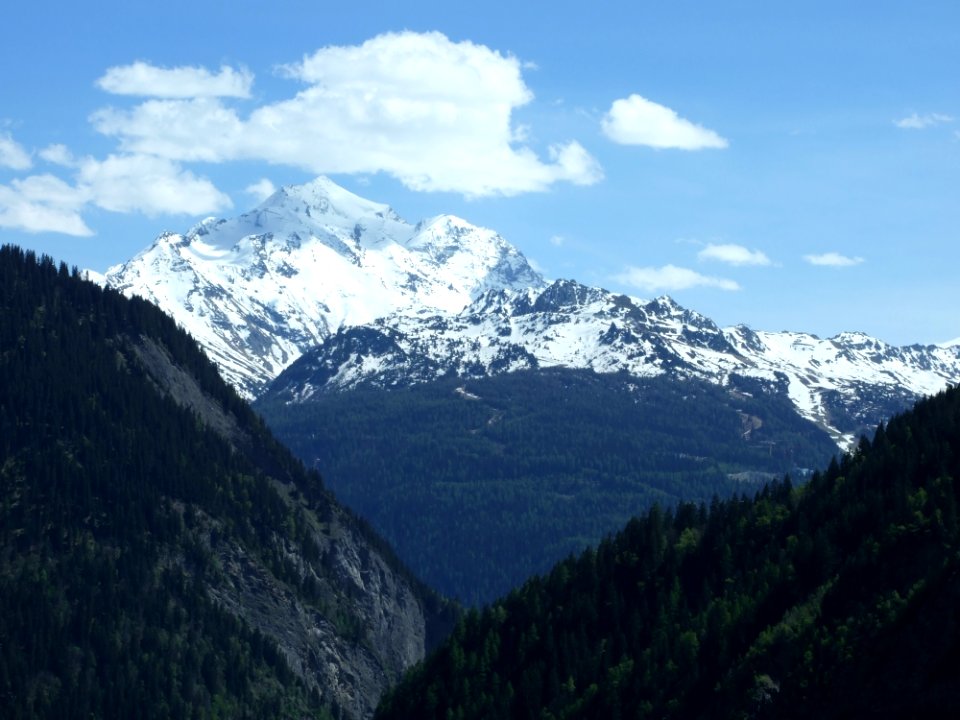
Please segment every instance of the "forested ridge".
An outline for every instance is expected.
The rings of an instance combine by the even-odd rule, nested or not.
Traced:
[[[703,381],[649,378],[552,367],[477,379],[448,378],[402,389],[362,389],[318,394],[304,403],[290,403],[269,393],[255,405],[281,439],[308,464],[318,466],[339,498],[373,523],[415,573],[442,592],[470,604],[488,603],[569,555],[595,543],[656,503],[669,507],[681,500],[704,501],[758,488],[762,482],[796,469],[823,467],[838,450],[825,433],[799,417],[785,398],[766,393],[757,381],[736,377],[724,388]]]
[[[336,506],[316,473],[310,473],[273,438],[259,419],[220,378],[194,341],[154,306],[86,282],[64,265],[9,246],[0,248],[0,718],[126,718],[339,717],[341,709],[302,672],[295,672],[274,638],[254,628],[212,596],[211,586],[230,589],[231,581],[214,549],[228,547],[255,573],[281,588],[286,602],[303,606],[357,644],[367,642],[351,593],[342,590],[320,544]],[[204,403],[217,406],[234,426],[233,442],[213,430],[195,411],[174,400],[143,367],[137,348],[153,342],[197,383]],[[383,541],[347,515],[347,522],[404,575]],[[422,591],[425,603],[442,603],[406,574]]]
[[[470,611],[446,644],[412,672],[379,706],[377,719],[612,718],[640,717],[743,718],[956,717],[960,709],[960,528],[957,510],[960,492],[960,389],[951,388],[896,417],[800,488],[785,479],[754,494],[704,505],[682,504],[672,511],[655,508],[600,545],[562,563],[482,611]]]
[[[12,247],[0,247],[0,718],[287,718],[345,716],[346,710],[320,691],[278,641],[225,604],[224,588],[242,579],[225,566],[224,548],[250,562],[242,567],[283,590],[274,600],[302,608],[372,655],[354,590],[344,590],[328,543],[340,542],[333,515],[367,538],[365,546],[421,591],[416,602],[432,605],[439,633],[452,611],[406,573],[377,535],[339,509],[316,473],[305,471],[217,374],[195,343],[155,307],[83,281],[76,271]],[[619,534],[575,555],[484,609],[468,612],[446,643],[407,676],[378,709],[379,718],[507,718],[956,716],[960,711],[960,489],[960,390],[950,389],[896,418],[802,485],[785,480],[724,500],[674,504],[682,477],[703,481],[704,496],[746,464],[736,456],[685,453],[670,446],[666,431],[679,415],[665,412],[651,423],[665,432],[660,445],[672,462],[651,486],[649,501],[667,502],[629,521]],[[516,498],[500,473],[555,462],[563,453],[538,451],[557,427],[543,420],[560,406],[531,406],[530,378],[517,378],[518,386],[451,383],[420,399],[422,441],[433,449],[409,467],[410,478],[426,477],[432,461],[456,452],[446,470],[458,473],[479,461],[498,482],[482,507],[516,512]],[[782,460],[803,467],[820,442],[769,411],[762,419],[746,386],[724,407],[691,385],[683,411],[705,416],[722,433],[735,416],[752,469],[774,473]],[[630,432],[608,435],[590,429],[555,469],[578,509],[591,510],[576,493],[614,472],[614,451]],[[596,376],[559,373],[541,381],[571,402],[586,428],[607,422],[633,392],[598,392]],[[179,402],[144,365],[144,348],[157,347],[201,389],[194,408]],[[370,416],[378,406],[384,418],[409,410],[378,397],[355,396],[357,415],[342,412],[342,432],[371,452]],[[430,530],[447,551],[456,552],[455,516]],[[456,442],[434,430],[457,416],[469,424]],[[216,431],[200,406],[229,418],[230,432]],[[524,452],[512,455],[504,439],[519,434],[531,437]],[[594,459],[577,478],[561,476],[584,457]],[[514,552],[545,537],[532,531],[514,542]],[[638,397],[671,397],[672,390],[650,385]],[[708,451],[716,437],[690,432],[689,439]],[[615,483],[609,485],[624,514],[633,512]],[[451,392],[466,404],[448,411]],[[464,485],[459,506],[475,500]],[[414,493],[403,512],[418,512]],[[555,511],[571,498],[553,497]]]

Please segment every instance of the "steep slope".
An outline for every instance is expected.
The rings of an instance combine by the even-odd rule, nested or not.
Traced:
[[[478,377],[519,370],[552,367],[584,368],[603,373],[626,372],[636,377],[668,376],[677,379],[697,378],[725,386],[734,375],[757,379],[768,393],[787,396],[801,416],[824,428],[842,448],[849,447],[860,434],[921,398],[960,380],[960,348],[928,346],[893,347],[859,333],[845,333],[826,340],[798,333],[755,332],[743,326],[722,330],[706,317],[681,307],[666,297],[647,302],[569,281],[557,281],[541,290],[489,291],[457,315],[410,315],[399,312],[362,326],[344,328],[297,361],[272,384],[264,397],[307,403],[316,393],[338,391],[361,386],[399,387],[447,376]]]
[[[617,718],[621,717],[740,718],[956,717],[960,710],[960,520],[960,389],[952,388],[899,416],[799,490],[786,483],[769,486],[754,497],[702,506],[683,505],[674,512],[652,511],[597,548],[558,565],[549,575],[532,581],[484,611],[468,614],[444,645],[383,700],[376,718]]]
[[[334,501],[315,473],[307,473],[226,384],[192,339],[152,305],[93,285],[65,267],[6,246],[0,250],[0,703],[2,717],[236,717],[369,716],[381,692],[442,633],[451,611],[407,573],[380,539]]]
[[[297,357],[341,327],[357,325],[398,310],[413,316],[422,311],[456,313],[487,289],[540,287],[543,281],[517,250],[494,232],[473,226],[457,217],[443,215],[410,226],[387,206],[364,200],[322,177],[306,185],[284,187],[253,210],[231,220],[208,219],[184,234],[166,233],[131,261],[108,270],[103,282],[127,295],[143,296],[172,316],[202,344],[225,377],[249,399]]]
[[[446,595],[473,605],[489,602],[588,544],[594,544],[655,503],[672,506],[681,500],[707,501],[754,488],[788,471],[796,475],[830,461],[836,449],[827,434],[798,417],[786,397],[765,398],[753,381],[735,377],[727,388],[693,378],[680,383],[666,377],[644,378],[563,367],[505,373],[476,379],[449,378],[389,391],[372,388],[322,394],[309,403],[258,402],[255,406],[286,445],[307,462],[323,469],[326,481],[340,499],[372,522],[419,577]]]

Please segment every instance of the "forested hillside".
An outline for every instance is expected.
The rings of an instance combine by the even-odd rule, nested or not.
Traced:
[[[618,718],[625,717],[744,718],[956,717],[960,710],[960,484],[960,389],[954,388],[919,403],[913,411],[893,419],[869,440],[799,488],[784,480],[752,496],[703,505],[683,504],[673,511],[656,508],[629,523],[621,533],[531,581],[482,612],[470,611],[443,647],[410,675],[378,708],[378,719],[407,718]]]
[[[193,341],[154,306],[87,283],[65,266],[6,245],[0,251],[0,718],[90,718],[361,717],[370,713],[383,688],[420,657],[449,619],[451,611],[406,572],[376,535],[335,503],[316,473],[307,473],[219,376]]]
[[[511,373],[473,380],[453,378],[391,391],[374,388],[320,394],[303,404],[286,404],[283,394],[267,396],[255,405],[278,435],[303,461],[320,468],[337,497],[372,522],[409,566],[430,585],[471,605],[493,600],[572,553],[596,543],[657,503],[669,507],[681,500],[704,501],[754,489],[787,471],[824,466],[837,450],[826,434],[798,416],[785,398],[766,394],[757,382],[738,377],[727,388],[692,379],[647,378],[556,368]]]

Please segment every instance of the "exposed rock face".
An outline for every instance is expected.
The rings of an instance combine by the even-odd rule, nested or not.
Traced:
[[[424,604],[407,580],[401,578],[379,555],[372,551],[338,509],[328,523],[334,532],[318,531],[313,534],[321,553],[321,563],[332,576],[320,577],[311,563],[291,549],[288,558],[303,573],[314,578],[324,592],[337,597],[340,606],[325,615],[309,605],[235,543],[214,540],[216,530],[211,527],[204,537],[222,571],[209,592],[231,611],[278,642],[292,669],[355,718],[370,718],[382,693],[398,680],[403,671],[424,658],[428,623]]]
[[[364,525],[329,496],[308,501],[295,482],[275,484],[285,502],[301,510],[309,528],[311,557],[279,532],[272,532],[272,542],[279,548],[285,569],[280,573],[262,558],[252,553],[217,519],[184,507],[191,517],[188,523],[210,560],[202,578],[210,595],[233,613],[277,642],[292,669],[326,698],[357,720],[371,717],[381,694],[445,635],[453,621],[453,610],[414,579]],[[164,345],[146,336],[123,340],[157,389],[194,411],[201,422],[230,442],[240,452],[250,452],[257,441],[234,415],[206,391],[194,375],[177,365]]]

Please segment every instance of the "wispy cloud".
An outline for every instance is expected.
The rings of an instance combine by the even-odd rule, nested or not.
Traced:
[[[33,233],[52,232],[76,236],[88,236],[94,234],[80,215],[80,211],[87,201],[85,194],[77,188],[51,175],[45,174],[14,180],[8,185],[0,185],[0,227]]]
[[[177,214],[196,215],[214,212],[232,207],[230,198],[218,190],[207,178],[199,178],[176,163],[166,159],[145,155],[110,155],[103,162],[89,157],[79,162],[78,186],[89,195],[91,203],[103,209],[121,213],[137,212],[152,216],[163,214]]]
[[[660,267],[628,267],[613,278],[618,282],[648,293],[672,292],[699,287],[710,287],[728,291],[735,291],[741,289],[737,282],[728,279],[704,275],[688,268],[678,267],[671,264]]]
[[[271,196],[276,192],[276,187],[268,178],[263,178],[258,181],[246,187],[245,192],[262,202]]]
[[[38,153],[41,158],[47,162],[65,167],[76,167],[77,161],[67,147],[62,144],[53,144],[44,148]]]
[[[923,129],[934,126],[953,122],[954,118],[948,115],[939,113],[928,113],[921,116],[915,112],[908,116],[894,121],[895,126],[902,129]]]
[[[709,148],[726,148],[729,142],[714,131],[680,117],[676,111],[633,93],[627,98],[615,100],[601,122],[602,129],[608,138],[617,143],[628,145],[640,145],[663,149],[670,148],[688,150],[697,150]]]
[[[293,166],[319,173],[389,173],[415,191],[453,191],[469,196],[510,195],[543,190],[560,181],[589,185],[603,178],[598,162],[576,141],[554,144],[542,158],[524,143],[525,130],[512,122],[513,111],[532,101],[533,94],[524,82],[522,61],[479,44],[452,41],[440,33],[403,32],[380,35],[357,46],[326,46],[298,62],[281,66],[281,74],[307,85],[289,99],[256,107],[245,117],[211,93],[189,97],[148,100],[131,109],[105,108],[91,117],[97,131],[117,138],[123,151],[155,155],[179,162],[257,160]],[[150,83],[130,83],[146,91]]]
[[[74,184],[50,174],[32,175],[0,186],[0,227],[33,232],[53,232],[77,236],[88,236],[94,234],[81,215],[91,206],[118,213],[140,213],[150,216],[165,214],[200,215],[232,207],[230,198],[218,190],[208,179],[195,176],[192,172],[167,159],[143,155],[111,155],[103,160],[87,157],[76,159],[54,145],[43,152],[47,161],[70,165],[74,170]]]
[[[758,250],[752,250],[736,244],[709,244],[698,253],[698,258],[702,261],[716,261],[735,266],[768,266],[773,264],[766,254]]]
[[[4,167],[16,170],[22,170],[29,169],[32,165],[32,161],[29,153],[7,133],[0,133],[0,167]]]
[[[818,266],[841,267],[848,267],[858,265],[864,262],[864,258],[846,256],[836,252],[829,252],[822,254],[809,254],[804,256],[804,259],[807,263]]]
[[[213,73],[202,67],[185,66],[165,68],[139,61],[129,65],[110,67],[97,82],[98,87],[112,94],[162,98],[183,98],[216,97],[249,98],[254,76],[247,70],[242,68],[238,70],[228,66],[221,66],[219,73]]]

